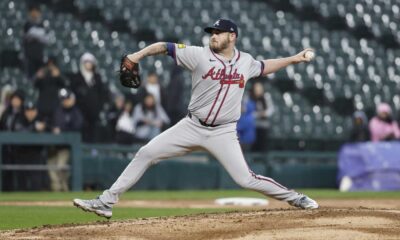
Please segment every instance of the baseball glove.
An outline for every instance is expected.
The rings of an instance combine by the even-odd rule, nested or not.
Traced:
[[[128,55],[124,55],[123,57],[122,55],[119,73],[119,78],[122,85],[129,88],[138,88],[141,84],[141,80],[139,74],[139,64],[131,61],[127,56]]]

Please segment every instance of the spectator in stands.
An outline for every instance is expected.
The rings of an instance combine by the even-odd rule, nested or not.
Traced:
[[[34,132],[44,132],[46,129],[46,122],[39,118],[38,111],[38,109],[36,105],[33,101],[26,101],[24,105],[24,118],[23,118],[21,131]]]
[[[10,102],[6,109],[2,115],[0,121],[0,131],[12,131],[14,132],[21,131],[23,128],[24,113],[23,109],[24,99],[24,95],[22,91],[17,90],[12,94],[10,98]],[[4,181],[5,179],[4,190],[26,190],[26,178],[20,179],[21,173],[14,171],[8,171],[4,173]],[[22,150],[20,146],[6,146],[3,150],[3,164],[20,164],[24,161],[20,158]],[[11,183],[10,179],[17,179]]]
[[[83,125],[83,118],[82,114],[80,110],[76,105],[76,98],[74,93],[68,89],[63,88],[59,92],[59,97],[61,101],[61,104],[55,112],[54,119],[53,129],[53,133],[58,134],[62,132],[79,132]]]
[[[164,107],[165,102],[165,98],[164,91],[161,85],[160,85],[158,77],[156,73],[149,73],[146,79],[144,87],[139,89],[137,102],[141,102],[148,94],[154,95],[153,96],[157,104],[159,104]]]
[[[100,120],[100,113],[103,108],[105,103],[109,101],[109,92],[106,86],[103,82],[100,75],[96,71],[97,61],[94,55],[90,53],[84,53],[80,60],[80,71],[71,78],[71,86],[72,90],[76,95],[76,104],[82,112],[84,119],[82,135],[83,142],[96,142],[96,128],[99,124]]]
[[[240,119],[238,121],[237,125],[237,129],[239,140],[241,146],[243,151],[250,151],[252,146],[256,140],[256,121],[255,117],[256,107],[255,102],[250,100],[248,98],[243,101],[242,106],[242,111]]]
[[[50,124],[53,118],[55,111],[59,105],[58,94],[60,89],[66,86],[66,80],[62,76],[56,62],[56,60],[54,57],[50,57],[47,62],[45,66],[44,66],[38,70],[34,79],[34,85],[36,89],[38,89],[39,96],[38,99],[38,105],[39,115],[43,117],[44,120]]]
[[[269,119],[272,115],[274,111],[274,107],[273,104],[272,99],[268,93],[264,91],[264,85],[260,82],[255,82],[252,86],[250,93],[250,101],[255,105],[255,109],[254,113],[256,128],[256,139],[254,144],[251,150],[258,151],[267,151],[268,135],[268,129],[270,125]]]
[[[141,140],[147,141],[151,139],[157,135],[161,132],[163,126],[169,124],[170,120],[166,113],[161,105],[157,103],[155,97],[151,94],[147,94],[144,98],[142,102],[135,107],[133,116],[134,120],[134,124],[136,131],[136,137]]]
[[[79,132],[83,125],[83,117],[79,109],[75,104],[76,101],[74,93],[67,89],[64,88],[59,91],[59,96],[61,100],[61,104],[59,108],[55,111],[53,131],[54,134],[59,134],[65,132]],[[68,191],[69,187],[68,186],[69,172],[64,169],[67,167],[70,156],[70,150],[65,147],[56,147],[49,150],[48,166],[52,169],[49,170],[49,175],[51,183],[51,189],[54,191]],[[56,169],[58,168],[64,168],[62,169]]]
[[[43,65],[44,55],[44,49],[49,40],[41,18],[41,13],[40,9],[38,5],[30,5],[28,11],[28,20],[24,26],[23,49],[26,73],[28,78],[32,78],[35,74],[38,69]]]
[[[42,190],[47,189],[47,185],[48,181],[47,177],[44,172],[40,171],[35,171],[28,170],[24,171],[18,171],[14,173],[17,179],[17,185],[15,190],[22,191],[27,191]],[[15,164],[45,164],[45,158],[43,157],[43,153],[44,147],[36,145],[25,145],[23,146],[17,146],[13,147],[15,152]],[[22,127],[20,131],[37,133],[40,132],[44,132],[46,129],[46,123],[40,120],[38,114],[38,110],[34,102],[29,100],[24,102],[24,116],[22,124]]]
[[[0,130],[3,131],[18,131],[22,129],[23,116],[23,112],[24,94],[21,90],[17,90],[11,95],[10,99],[10,103],[2,115],[0,119]]]
[[[377,116],[373,117],[369,124],[369,127],[371,135],[371,141],[388,141],[400,138],[400,130],[398,125],[396,121],[392,117],[392,111],[390,106],[386,103],[380,103],[377,108]]]
[[[356,111],[353,115],[353,126],[350,135],[350,141],[353,142],[360,142],[369,141],[370,139],[370,134],[368,126],[368,120],[366,114],[362,111]]]
[[[175,66],[171,74],[171,78],[166,90],[167,94],[165,94],[165,102],[163,103],[166,111],[171,120],[171,125],[174,125],[182,119],[187,113],[187,104],[184,100],[184,90],[185,92],[183,81],[185,80],[183,76],[183,70],[180,66]]]
[[[109,134],[109,138],[113,141],[117,140],[116,139],[116,129],[118,120],[124,110],[125,101],[125,97],[122,93],[117,93],[113,95],[113,101],[111,107],[105,111],[105,115],[107,123],[107,127]],[[131,113],[133,108],[134,107],[131,107]]]
[[[119,116],[117,120],[115,128],[116,132],[116,142],[120,144],[131,144],[135,142],[135,130],[133,112],[133,103],[130,101],[126,101],[123,106],[123,110]]]

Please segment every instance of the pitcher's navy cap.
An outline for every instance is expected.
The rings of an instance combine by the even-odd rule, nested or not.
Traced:
[[[218,19],[211,27],[207,27],[203,30],[206,32],[211,34],[212,30],[219,30],[225,32],[232,32],[236,34],[236,37],[238,37],[238,30],[237,26],[233,21],[226,19]]]

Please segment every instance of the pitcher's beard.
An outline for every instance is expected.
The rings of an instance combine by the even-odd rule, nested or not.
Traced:
[[[210,43],[210,49],[216,53],[219,53],[224,50],[227,49],[229,44],[228,41],[225,41],[221,43],[220,46],[215,46],[214,44]]]

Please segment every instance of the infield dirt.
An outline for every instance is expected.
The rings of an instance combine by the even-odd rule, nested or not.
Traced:
[[[320,200],[321,209],[308,211],[294,209],[276,201],[272,201],[268,207],[248,210],[241,208],[241,211],[226,213],[204,214],[176,217],[165,217],[141,219],[122,221],[103,221],[90,224],[46,226],[32,229],[16,230],[0,232],[0,239],[145,239],[154,240],[164,239],[173,240],[188,239],[192,240],[199,239],[254,239],[258,240],[265,239],[327,239],[331,240],[342,239],[400,239],[400,202],[396,200],[332,200]],[[178,201],[179,205],[189,207],[208,207],[213,201]],[[155,202],[122,201],[120,205],[138,207],[150,204],[154,206]],[[177,206],[177,201],[159,201],[159,205],[168,206]]]

